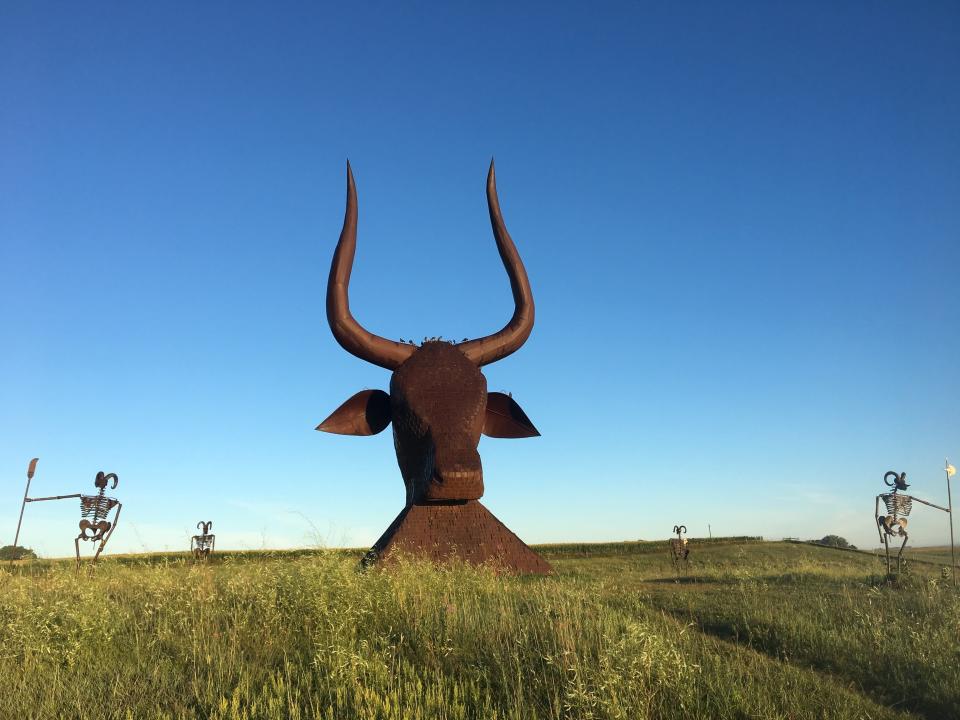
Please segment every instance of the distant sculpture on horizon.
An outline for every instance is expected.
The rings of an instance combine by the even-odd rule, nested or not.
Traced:
[[[533,296],[523,263],[502,219],[496,191],[494,164],[491,160],[487,181],[488,210],[495,240],[510,282],[516,309],[507,325],[493,335],[455,343],[433,338],[417,344],[389,340],[369,332],[356,321],[349,310],[348,289],[356,246],[358,206],[352,168],[347,164],[347,201],[343,227],[333,258],[327,288],[326,308],[329,325],[337,342],[352,355],[392,371],[389,392],[368,389],[353,395],[316,428],[326,432],[359,436],[381,433],[392,421],[397,460],[405,484],[406,506],[369,553],[370,558],[385,557],[397,548],[440,561],[454,555],[473,563],[495,561],[516,572],[549,572],[551,568],[478,502],[484,491],[481,461],[477,448],[481,434],[499,438],[520,438],[540,435],[511,395],[487,391],[487,382],[480,368],[506,357],[521,347],[530,335],[534,321]]]
[[[191,537],[191,551],[196,559],[205,559],[215,548],[215,535],[209,532],[212,525],[212,521],[199,521],[196,528],[202,533]]]
[[[688,562],[689,552],[688,539],[682,535],[687,532],[685,525],[674,525],[673,530],[677,537],[670,539],[671,558],[675,564],[682,562],[684,563]]]

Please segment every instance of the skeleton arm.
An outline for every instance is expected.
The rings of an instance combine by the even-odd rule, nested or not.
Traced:
[[[880,495],[877,495],[875,499],[875,509],[874,516],[876,523],[878,531],[880,542],[883,542],[883,532],[881,529],[881,523],[879,513],[879,509]]]
[[[82,496],[79,492],[75,494],[53,496],[37,498],[25,498],[25,502],[33,502],[54,500],[65,499],[78,498]]]
[[[911,496],[913,501],[919,502],[928,506],[950,513],[949,509],[929,502],[916,497],[917,496]]]
[[[117,512],[114,518],[114,520],[109,530],[100,542],[100,544],[93,558],[93,562],[96,562],[105,546],[106,542],[110,537],[115,529],[118,521],[122,504],[118,502],[117,505]],[[78,569],[79,567],[79,548],[77,551],[77,555]]]
[[[101,550],[116,528],[118,523],[119,518],[122,507],[122,503],[117,502],[117,511],[114,517],[114,520],[109,530],[103,539],[100,548]]]

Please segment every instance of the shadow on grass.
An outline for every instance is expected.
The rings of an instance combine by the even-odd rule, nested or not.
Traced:
[[[695,612],[658,605],[659,610],[683,622],[695,620],[700,631],[721,641],[760,652],[774,660],[843,680],[873,701],[893,709],[910,711],[930,720],[942,720],[949,717],[960,717],[960,699],[947,697],[934,697],[923,689],[927,683],[922,668],[900,668],[908,676],[891,685],[888,678],[878,677],[862,667],[860,663],[837,662],[835,658],[814,657],[804,654],[780,637],[777,626],[759,622],[750,622],[749,626],[732,621],[706,618]]]
[[[659,578],[647,579],[643,581],[644,583],[655,584],[676,584],[685,585],[708,584],[730,584],[733,580],[716,577],[697,575],[687,575],[683,576],[665,577]]]

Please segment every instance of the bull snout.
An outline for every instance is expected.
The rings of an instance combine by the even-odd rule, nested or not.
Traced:
[[[471,500],[480,498],[483,493],[483,477],[480,456],[476,449],[472,448],[449,449],[435,448],[433,465],[424,500]]]

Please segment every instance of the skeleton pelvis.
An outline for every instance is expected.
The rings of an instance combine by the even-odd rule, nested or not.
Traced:
[[[878,524],[882,526],[886,533],[893,536],[901,535],[905,535],[908,522],[907,518],[900,518],[896,519],[893,515],[878,516]]]
[[[79,526],[81,533],[79,538],[85,540],[98,540],[102,538],[106,532],[110,529],[111,525],[109,521],[103,520],[93,523],[88,520],[84,519],[80,521]],[[89,536],[88,531],[91,533]]]

